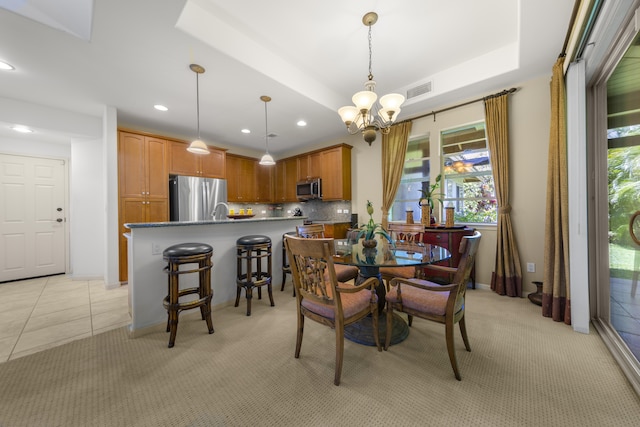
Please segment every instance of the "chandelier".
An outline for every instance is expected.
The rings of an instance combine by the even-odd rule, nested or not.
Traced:
[[[271,97],[267,96],[261,96],[260,99],[264,102],[265,114],[265,140],[266,152],[262,157],[259,163],[260,165],[264,165],[268,166],[275,165],[275,162],[273,158],[269,153],[268,148],[268,140],[269,136],[268,132],[267,109],[267,103],[271,101]]]
[[[196,94],[197,126],[197,139],[191,142],[187,150],[188,151],[195,154],[209,154],[209,150],[207,145],[202,141],[200,136],[199,113],[199,74],[205,73],[205,69],[201,66],[197,64],[190,64],[190,68],[196,75]]]
[[[384,134],[388,134],[390,130],[390,126],[394,123],[400,111],[400,107],[405,99],[403,95],[394,93],[382,96],[379,101],[380,105],[376,104],[377,96],[375,92],[376,83],[373,79],[372,70],[372,46],[371,27],[377,22],[378,16],[376,12],[369,12],[362,17],[363,24],[369,27],[368,32],[369,54],[369,69],[368,80],[364,85],[366,90],[355,93],[351,99],[356,106],[344,106],[339,109],[338,113],[345,124],[349,133],[353,135],[359,132],[363,133],[363,139],[370,145],[376,138],[376,132],[379,131]]]

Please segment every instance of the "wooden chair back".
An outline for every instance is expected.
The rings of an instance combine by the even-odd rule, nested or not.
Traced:
[[[407,243],[421,243],[423,239],[424,231],[424,226],[421,224],[414,224],[392,223],[388,223],[388,231],[394,241],[401,240]]]
[[[310,224],[308,225],[297,226],[296,229],[298,237],[311,238],[325,238],[324,229],[324,224]]]
[[[481,238],[481,233],[476,230],[472,236],[464,236],[462,239],[459,250],[462,255],[460,259],[453,278],[453,284],[458,285],[458,296],[464,296],[474,264]]]
[[[336,294],[335,288],[338,283],[332,258],[335,251],[334,246],[334,239],[326,238],[288,237],[286,241],[289,257],[289,261],[298,300],[307,298],[321,304],[330,305],[335,305],[336,316],[340,316],[340,301],[334,298]]]

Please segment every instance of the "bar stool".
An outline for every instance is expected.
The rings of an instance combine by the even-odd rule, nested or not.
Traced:
[[[282,276],[283,276],[282,280],[281,291],[284,291],[286,280],[286,274],[292,274],[284,242],[287,235],[298,236],[296,231],[289,232],[283,234],[282,258]],[[295,286],[293,286],[293,295],[295,298]]]
[[[261,299],[261,290],[262,286],[267,286],[271,306],[275,306],[272,293],[272,257],[271,240],[268,236],[258,235],[249,235],[237,239],[237,276],[236,280],[237,288],[237,295],[234,307],[238,307],[242,288],[245,289],[247,304],[247,316],[251,316],[251,306],[252,292],[254,287],[258,287],[258,299]],[[262,260],[266,260],[266,272],[263,268]]]
[[[163,257],[168,263],[164,270],[168,275],[168,294],[164,299],[163,304],[168,313],[167,327],[165,331],[170,332],[170,337],[168,347],[172,348],[175,342],[179,312],[199,307],[202,319],[206,321],[210,335],[214,332],[211,317],[211,301],[213,294],[211,287],[211,280],[210,271],[213,265],[211,260],[213,249],[210,245],[199,243],[181,243],[166,248],[163,252]],[[198,287],[185,288],[181,290],[179,286],[179,275],[198,272],[199,280]],[[198,263],[198,268],[179,271],[180,265]],[[180,303],[180,298],[192,294],[197,294],[198,298]]]

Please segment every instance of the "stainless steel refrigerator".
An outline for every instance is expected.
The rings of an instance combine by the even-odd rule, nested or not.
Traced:
[[[225,179],[218,179],[189,176],[171,176],[169,180],[170,221],[205,221],[226,219],[228,213],[227,196],[227,183]]]

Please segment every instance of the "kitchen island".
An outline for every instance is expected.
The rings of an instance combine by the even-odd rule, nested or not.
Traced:
[[[266,235],[272,239],[272,282],[275,286],[282,281],[282,234],[295,230],[297,225],[303,225],[304,216],[281,218],[256,218],[234,220],[179,222],[142,223],[124,224],[131,231],[125,234],[128,240],[128,278],[129,302],[132,321],[129,327],[130,337],[137,337],[166,324],[167,314],[162,302],[167,293],[167,276],[163,270],[166,265],[162,254],[165,248],[178,243],[206,243],[213,247],[211,278],[211,285],[213,292],[213,318],[215,329],[215,307],[236,302],[236,240],[240,237],[248,235]],[[180,277],[181,288],[197,286],[198,274],[185,274]],[[239,308],[240,312],[244,315],[245,311]]]

